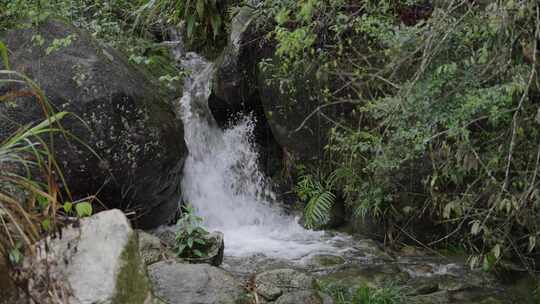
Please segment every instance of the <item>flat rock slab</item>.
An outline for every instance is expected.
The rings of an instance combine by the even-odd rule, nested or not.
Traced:
[[[149,266],[148,270],[155,295],[170,304],[234,304],[241,298],[244,293],[242,285],[238,282],[228,273],[222,269],[205,264],[184,264],[173,261],[162,261]]]
[[[285,294],[278,298],[275,304],[334,304],[333,300],[328,296],[313,290],[300,290],[302,291],[297,291]]]
[[[315,282],[313,277],[293,269],[276,269],[258,274],[255,279],[258,294],[259,294],[267,300],[271,301],[275,300],[283,294],[289,292],[305,290],[309,290],[313,288]]]

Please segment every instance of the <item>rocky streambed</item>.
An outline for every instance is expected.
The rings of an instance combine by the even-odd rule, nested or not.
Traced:
[[[99,213],[63,230],[63,238],[50,238],[42,241],[36,246],[38,254],[32,261],[26,261],[21,273],[31,270],[39,274],[31,282],[31,297],[39,299],[47,286],[53,286],[60,300],[64,300],[68,303],[129,303],[208,304],[265,303],[298,304],[335,303],[329,295],[322,292],[324,286],[333,285],[351,289],[363,284],[375,288],[393,285],[412,303],[468,303],[472,304],[519,303],[534,303],[514,287],[504,284],[492,274],[468,269],[462,260],[430,255],[423,251],[409,247],[399,252],[386,252],[373,240],[347,236],[341,236],[342,246],[332,253],[313,252],[297,259],[270,258],[261,253],[247,256],[225,256],[212,261],[220,267],[207,264],[191,264],[175,257],[170,247],[170,238],[166,234],[132,229],[124,214],[116,209]],[[25,299],[8,299],[6,295],[0,303],[25,303]]]

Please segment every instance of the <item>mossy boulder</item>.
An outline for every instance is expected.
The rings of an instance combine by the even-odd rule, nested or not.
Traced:
[[[28,290],[33,299],[46,299],[50,287],[60,294],[67,295],[64,300],[68,303],[81,304],[101,303],[108,304],[147,304],[153,301],[149,280],[147,276],[145,267],[139,254],[137,234],[131,227],[125,215],[120,210],[116,209],[99,213],[89,218],[80,220],[77,224],[64,228],[58,238],[48,238],[39,242],[35,249],[36,255],[25,260],[22,273],[28,274]]]
[[[131,211],[132,219],[143,227],[152,227],[169,222],[175,215],[181,196],[180,188],[183,164],[187,152],[183,137],[183,128],[169,102],[176,97],[170,91],[155,84],[143,70],[130,64],[124,54],[101,44],[88,33],[61,20],[49,19],[37,26],[26,29],[14,29],[0,36],[9,49],[11,68],[28,76],[40,86],[56,111],[65,111],[75,114],[62,119],[62,125],[71,135],[56,137],[54,149],[55,154],[66,178],[69,189],[76,199],[96,195],[111,208],[118,208]],[[43,120],[44,116],[39,101],[27,94],[0,104],[0,141],[5,139],[23,125]],[[28,92],[28,88],[20,84],[1,84],[0,94]]]

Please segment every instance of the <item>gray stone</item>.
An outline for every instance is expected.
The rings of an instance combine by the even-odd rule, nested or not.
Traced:
[[[183,127],[168,101],[176,98],[173,93],[151,81],[141,69],[130,64],[125,55],[111,48],[101,45],[88,33],[60,20],[49,19],[42,22],[39,27],[13,29],[0,36],[10,51],[11,68],[26,75],[38,83],[55,109],[76,114],[62,119],[62,126],[74,137],[57,135],[54,152],[75,200],[95,194],[111,208],[129,209],[135,212],[133,218],[142,227],[152,227],[168,223],[175,215],[181,196],[181,183],[183,162],[187,152],[183,138]],[[34,97],[21,96],[8,103],[0,103],[0,141],[4,140],[23,125],[44,119],[42,108]],[[72,37],[71,43],[52,52],[46,50],[54,40]],[[0,96],[9,91],[28,90],[22,84],[0,84]],[[43,45],[33,42],[36,34],[44,39]]]
[[[257,287],[257,293],[266,299],[271,301],[276,299],[283,294],[289,292],[303,290],[309,290],[314,287],[315,281],[313,277],[293,269],[276,269],[258,274],[255,278],[255,283]]]
[[[173,257],[173,253],[163,246],[161,241],[158,237],[138,229],[139,245],[139,251],[142,259],[145,264],[148,265],[155,263],[161,260]]]
[[[162,261],[149,266],[149,273],[153,286],[154,293],[169,304],[235,304],[243,295],[242,285],[238,282],[228,273],[222,269],[205,264],[184,264],[172,260],[168,261]]]
[[[320,293],[314,290],[302,290],[298,291],[287,293],[283,295],[277,299],[276,304],[333,304],[333,300],[328,296]]]
[[[330,267],[338,265],[341,265],[345,263],[345,259],[343,257],[335,255],[325,254],[318,254],[310,258],[309,263],[315,266],[320,267]]]
[[[67,302],[75,304],[111,303],[120,304],[138,304],[149,303],[152,299],[149,283],[142,263],[138,253],[137,235],[132,229],[125,215],[120,210],[109,210],[81,220],[78,225],[64,228],[60,238],[48,238],[38,243],[36,247],[36,257],[24,261],[24,269],[33,274],[29,281],[28,289],[35,299],[44,299],[49,290],[42,290],[44,278],[50,278],[55,292],[68,295]]]
[[[253,63],[245,60],[242,56],[242,43],[245,43],[249,34],[249,27],[253,18],[253,9],[245,6],[239,8],[238,12],[231,21],[231,33],[227,44],[218,60],[218,64],[212,88],[214,95],[222,101],[226,103],[229,108],[239,109],[246,100],[246,96],[250,96],[255,87],[250,84],[250,80],[245,70],[254,67],[246,66]]]

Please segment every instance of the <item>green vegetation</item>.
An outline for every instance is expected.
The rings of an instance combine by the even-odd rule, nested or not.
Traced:
[[[207,254],[207,249],[208,245],[205,237],[210,233],[202,227],[203,218],[195,215],[195,209],[189,204],[183,207],[183,212],[182,216],[177,223],[177,230],[175,238],[175,242],[174,250],[179,257],[188,258],[196,257],[197,258],[205,257]]]
[[[268,31],[276,46],[276,58],[262,62],[263,68],[270,72],[283,90],[291,96],[301,87],[304,95],[325,105],[346,103],[353,107],[353,111],[330,130],[325,163],[333,165],[328,171],[339,175],[336,192],[344,196],[347,204],[357,215],[378,216],[395,226],[393,240],[413,236],[431,246],[443,246],[461,241],[472,254],[471,266],[483,265],[487,270],[502,258],[518,257],[528,268],[537,249],[536,242],[540,232],[540,199],[538,189],[538,172],[540,155],[537,104],[539,95],[537,49],[540,33],[539,8],[534,1],[493,1],[482,4],[472,1],[445,1],[432,4],[427,1],[345,1],[309,0],[305,1],[265,1],[261,15],[271,15],[275,22],[272,27],[262,21],[260,26]],[[413,229],[417,222],[427,222],[435,228],[429,237]],[[309,75],[317,75],[316,81],[299,86],[297,79],[311,79]]]
[[[320,286],[321,291],[332,296],[336,304],[394,304],[409,303],[403,294],[403,290],[395,286],[391,285],[379,288],[373,288],[366,285],[361,285],[353,288],[349,288],[335,283],[327,283]]]
[[[144,265],[140,256],[138,244],[138,238],[135,232],[130,237],[127,244],[122,253],[121,259],[123,263],[116,279],[117,283],[116,292],[112,302],[120,304],[139,304],[148,303],[148,301],[151,297],[151,285],[146,275],[145,268],[141,265]]]
[[[54,148],[53,134],[66,134],[59,122],[67,113],[63,112],[55,113],[51,108],[45,95],[33,81],[21,73],[9,70],[10,65],[5,47],[0,42],[0,50],[3,60],[2,64],[6,69],[0,71],[0,83],[7,84],[23,84],[23,88],[17,91],[9,91],[0,97],[0,103],[11,103],[16,96],[32,96],[44,111],[44,122],[32,125],[27,125],[18,130],[10,137],[0,143],[0,231],[0,256],[8,257],[13,264],[20,263],[26,249],[43,235],[55,231],[61,220],[56,214],[64,207],[62,203],[62,195],[69,195],[69,191],[61,193],[58,181],[63,182],[62,174],[53,156]]]
[[[145,19],[144,23],[153,25],[161,23],[164,24],[179,24],[184,21],[185,23],[187,37],[191,40],[200,35],[203,40],[209,37],[216,39],[223,29],[223,19],[220,13],[219,1],[213,0],[195,0],[191,1],[177,0],[168,1],[164,0],[153,1],[143,0],[138,12]]]
[[[335,202],[335,195],[332,191],[334,186],[335,176],[322,177],[319,172],[315,177],[309,174],[303,175],[300,177],[296,186],[295,190],[300,199],[307,202],[304,211],[305,226],[311,229],[315,228],[319,228],[327,224],[330,218],[330,211]]]

